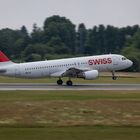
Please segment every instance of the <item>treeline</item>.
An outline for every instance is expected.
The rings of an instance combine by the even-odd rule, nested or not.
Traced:
[[[140,29],[139,25],[129,26],[121,28],[116,27],[108,25],[108,26],[101,25],[95,26],[91,29],[87,29],[83,23],[79,24],[78,28],[68,19],[64,17],[57,16],[53,16],[46,19],[43,26],[41,28],[34,24],[32,32],[29,34],[25,26],[22,26],[20,30],[13,30],[8,28],[0,30],[0,49],[5,53],[13,60],[18,62],[29,61],[35,61],[48,59],[52,59],[64,57],[80,56],[87,55],[92,55],[112,53],[122,54],[133,60],[134,66],[128,70],[135,71],[140,71]]]

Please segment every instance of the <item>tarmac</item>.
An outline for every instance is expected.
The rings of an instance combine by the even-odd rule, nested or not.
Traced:
[[[47,90],[45,91],[50,90],[103,90],[101,91],[106,90],[140,90],[140,84],[104,84],[106,83],[102,84],[76,84],[72,86],[62,85],[63,86],[58,85],[55,83],[48,83],[50,84],[46,83],[0,83],[0,91],[17,90]]]

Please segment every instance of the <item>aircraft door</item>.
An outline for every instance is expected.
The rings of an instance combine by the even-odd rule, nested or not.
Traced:
[[[19,66],[15,68],[15,77],[20,77],[21,76],[20,67],[21,66]]]
[[[117,68],[119,64],[118,58],[114,56],[113,57],[113,68]]]

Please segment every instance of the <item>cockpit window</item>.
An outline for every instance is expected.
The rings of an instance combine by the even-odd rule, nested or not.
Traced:
[[[122,57],[122,59],[123,61],[127,59],[128,58]]]

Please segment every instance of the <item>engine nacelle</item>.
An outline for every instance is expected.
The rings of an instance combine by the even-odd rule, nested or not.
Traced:
[[[99,72],[96,70],[90,70],[92,71],[87,71],[83,73],[83,78],[87,80],[91,80],[95,79],[99,76]]]

